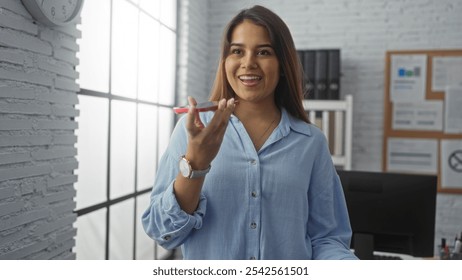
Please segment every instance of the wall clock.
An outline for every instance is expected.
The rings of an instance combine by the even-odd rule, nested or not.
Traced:
[[[36,20],[44,24],[52,27],[57,26],[64,26],[71,23],[79,16],[84,0],[21,0],[25,7]]]

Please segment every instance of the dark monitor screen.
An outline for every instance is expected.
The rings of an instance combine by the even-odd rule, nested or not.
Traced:
[[[424,175],[374,172],[350,171],[337,170],[342,183],[353,233],[352,246],[357,256],[361,259],[373,259],[372,251],[378,251],[410,255],[416,257],[434,257],[434,239],[437,181],[437,175]]]

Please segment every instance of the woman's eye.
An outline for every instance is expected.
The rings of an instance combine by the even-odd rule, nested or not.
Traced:
[[[233,54],[241,54],[241,50],[239,49],[232,49],[231,52]]]
[[[272,54],[269,52],[271,51],[265,50],[261,50],[257,53],[260,55],[264,55],[264,56]]]

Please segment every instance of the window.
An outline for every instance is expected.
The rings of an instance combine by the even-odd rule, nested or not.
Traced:
[[[174,124],[173,107],[175,95],[176,22],[177,6],[176,0],[101,0],[97,1],[86,1],[82,9],[80,29],[82,33],[79,43],[80,49],[78,55],[80,62],[78,67],[80,90],[78,107],[80,114],[77,120],[79,126],[76,132],[78,139],[77,145],[79,166],[76,172],[79,178],[76,184],[77,194],[77,223],[76,254],[78,259],[156,259],[165,257],[168,252],[162,249],[144,233],[140,221],[141,214],[146,209],[159,158],[165,149]]]

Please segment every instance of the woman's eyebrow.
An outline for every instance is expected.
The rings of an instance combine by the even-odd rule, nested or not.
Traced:
[[[274,47],[270,44],[262,44],[258,45],[255,47],[260,48],[267,47],[272,48]],[[230,46],[234,46],[243,47],[245,46],[245,44],[239,43],[230,43]]]

